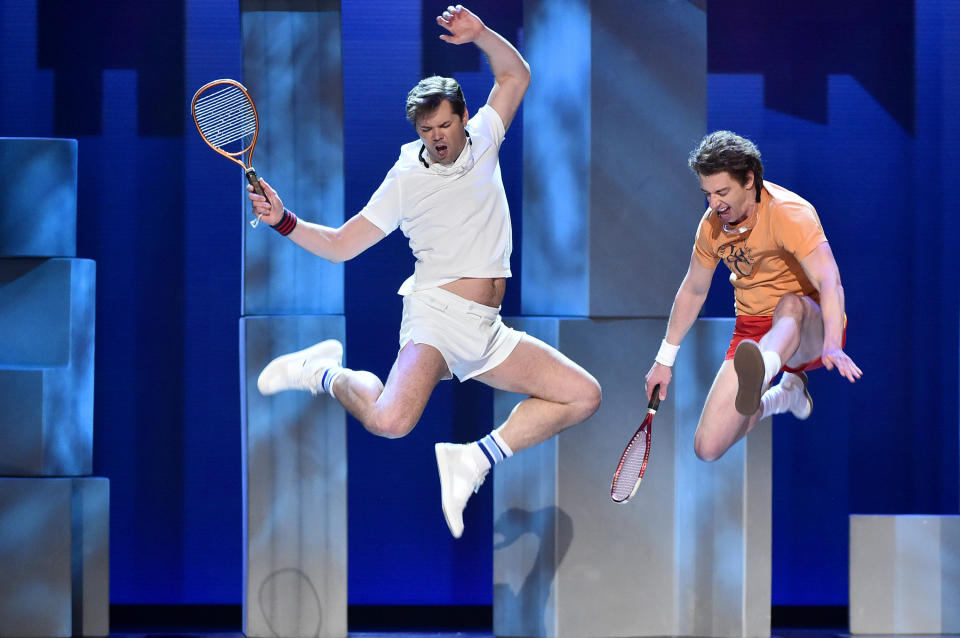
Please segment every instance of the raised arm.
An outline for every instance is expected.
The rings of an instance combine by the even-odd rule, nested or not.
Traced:
[[[286,236],[303,248],[320,257],[334,263],[346,261],[358,255],[384,238],[385,234],[375,225],[358,213],[338,228],[334,228],[299,220],[293,230]],[[248,196],[252,202],[255,214],[262,215],[261,220],[271,225],[277,224],[282,219],[284,206],[276,192],[265,180],[261,179],[261,185],[267,198],[258,195],[248,185]]]
[[[482,50],[487,58],[495,79],[494,85],[486,103],[497,112],[503,122],[505,129],[509,128],[530,82],[530,71],[529,66],[514,46],[501,36],[487,27],[477,16],[461,5],[450,6],[437,19],[437,23],[450,33],[439,36],[446,42],[458,45],[472,42]]]
[[[801,264],[810,281],[819,291],[822,316],[824,327],[824,336],[821,358],[825,367],[829,370],[836,368],[839,373],[852,382],[861,377],[862,371],[842,349],[842,345],[845,316],[845,301],[838,268],[828,242],[823,242],[806,257],[801,260]]]
[[[676,295],[669,319],[665,340],[669,345],[678,347],[698,316],[708,294],[714,271],[702,265],[693,255],[687,272]],[[655,361],[646,376],[646,393],[649,400],[655,386],[660,385],[660,399],[666,399],[667,387],[672,379],[672,366]]]

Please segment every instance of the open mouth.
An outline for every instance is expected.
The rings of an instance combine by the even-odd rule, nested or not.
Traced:
[[[442,159],[446,157],[448,150],[448,146],[444,144],[437,144],[434,149],[437,156]]]
[[[753,224],[744,223],[747,219],[747,215],[737,218],[735,213],[728,204],[727,206],[720,206],[715,210],[723,225],[723,230],[728,233],[735,233],[737,234],[745,232],[751,229]]]
[[[738,218],[736,212],[728,205],[720,206],[715,210],[718,216],[725,224],[737,224],[744,220],[742,218]]]

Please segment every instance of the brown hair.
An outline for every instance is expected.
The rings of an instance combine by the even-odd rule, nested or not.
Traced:
[[[415,125],[420,117],[433,112],[445,100],[450,101],[453,112],[462,119],[465,113],[466,106],[462,88],[456,80],[439,76],[431,76],[420,81],[408,94],[406,105],[406,115],[408,120]]]
[[[742,186],[746,184],[748,171],[753,173],[756,192],[756,201],[760,202],[760,195],[763,184],[763,167],[760,151],[752,141],[727,130],[720,130],[709,134],[703,138],[697,147],[689,154],[688,165],[697,175],[708,176],[726,171]]]

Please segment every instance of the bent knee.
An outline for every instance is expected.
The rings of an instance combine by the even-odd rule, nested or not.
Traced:
[[[798,321],[802,318],[805,309],[803,300],[799,295],[792,294],[786,294],[780,298],[775,309],[775,315],[782,316],[788,316],[796,318]]]
[[[411,432],[417,424],[417,420],[401,415],[386,413],[381,413],[374,418],[371,423],[366,424],[367,430],[378,436],[391,439],[402,438]]]
[[[602,388],[593,376],[587,375],[577,398],[574,402],[578,407],[581,415],[580,421],[587,419],[595,413],[600,407],[602,400]]]
[[[726,450],[726,448],[716,444],[716,442],[709,441],[706,437],[696,436],[694,442],[694,450],[698,459],[707,462],[713,462],[722,457]]]

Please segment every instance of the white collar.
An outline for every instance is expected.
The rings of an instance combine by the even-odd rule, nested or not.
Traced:
[[[446,176],[459,176],[469,171],[474,165],[474,159],[472,147],[473,143],[468,133],[467,142],[456,160],[451,164],[446,165],[438,162],[431,162],[427,169],[436,174]]]

